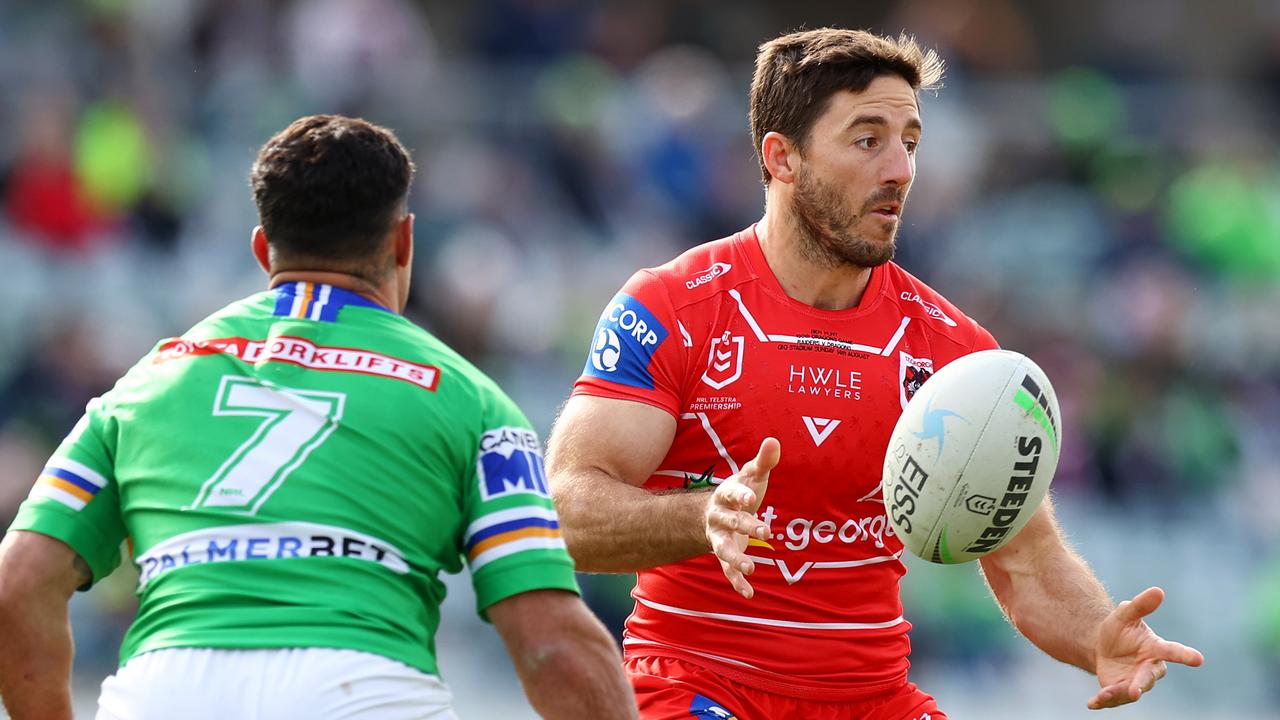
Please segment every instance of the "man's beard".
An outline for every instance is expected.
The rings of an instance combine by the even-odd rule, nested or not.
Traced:
[[[792,202],[792,216],[799,231],[801,253],[809,260],[827,267],[850,265],[866,268],[882,265],[893,259],[896,248],[896,225],[889,232],[889,236],[882,240],[869,240],[858,234],[856,227],[878,204],[903,201],[905,193],[892,188],[883,188],[865,202],[860,213],[851,212],[845,199],[838,188],[817,178],[805,168],[799,172]]]

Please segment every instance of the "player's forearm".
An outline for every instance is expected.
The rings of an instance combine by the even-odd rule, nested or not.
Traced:
[[[1053,524],[1053,533],[1043,533],[1022,543],[1014,543],[981,560],[983,573],[997,600],[1013,625],[1035,645],[1054,658],[1092,673],[1096,672],[1095,651],[1099,626],[1114,606],[1105,589],[1082,558],[1066,546]],[[1051,515],[1041,520],[1052,523]]]
[[[553,491],[565,540],[579,570],[587,572],[633,572],[687,559],[712,551],[705,532],[705,515],[709,492],[688,492],[656,494],[605,475],[602,471],[592,469],[566,472],[552,478]]]
[[[621,656],[612,640],[601,626],[598,633],[587,639],[579,638],[577,642],[566,640],[541,648],[536,657],[528,658],[520,673],[527,697],[540,716],[549,720],[578,720],[582,718],[628,719],[637,717],[634,694],[622,670]]]
[[[0,593],[0,652],[0,697],[13,720],[71,720],[72,712],[69,684],[73,650],[65,599],[33,597],[3,597],[8,593]]]

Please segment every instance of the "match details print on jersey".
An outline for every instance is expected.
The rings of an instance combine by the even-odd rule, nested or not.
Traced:
[[[789,298],[770,271],[752,229],[699,247],[661,267],[635,273],[602,313],[576,393],[637,401],[662,408],[678,420],[673,445],[646,487],[653,491],[692,490],[727,479],[755,454],[763,437],[778,437],[783,453],[757,515],[769,526],[769,538],[750,541],[748,553],[756,563],[754,599],[744,600],[731,589],[712,554],[640,573],[624,645],[629,653],[664,654],[711,664],[727,675],[743,675],[832,698],[905,677],[908,646],[898,591],[903,547],[888,523],[879,485],[889,434],[907,402],[937,368],[968,352],[995,346],[992,337],[928,287],[892,263],[875,269],[859,307],[843,311],[821,311]]]

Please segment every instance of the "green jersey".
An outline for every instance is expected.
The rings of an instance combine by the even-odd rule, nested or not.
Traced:
[[[49,461],[11,527],[59,538],[86,560],[97,582],[120,564],[122,540],[140,573],[138,614],[123,643],[120,660],[165,647],[253,648],[324,647],[363,650],[436,674],[434,639],[445,589],[438,574],[460,571],[465,556],[481,610],[509,596],[536,589],[578,590],[546,484],[539,440],[516,405],[487,377],[427,332],[357,294],[327,285],[291,283],[232,304],[201,322],[182,337],[162,342],[104,395],[96,400]]]

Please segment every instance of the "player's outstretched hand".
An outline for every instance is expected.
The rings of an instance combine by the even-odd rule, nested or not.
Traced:
[[[1101,624],[1095,651],[1096,669],[1101,689],[1087,704],[1090,709],[1105,709],[1134,702],[1150,690],[1167,672],[1166,662],[1174,662],[1194,667],[1203,664],[1203,655],[1193,648],[1174,642],[1164,640],[1152,631],[1143,619],[1155,611],[1164,599],[1164,591],[1156,586],[1140,593],[1131,600],[1120,603]]]
[[[744,554],[750,538],[765,540],[769,532],[769,527],[755,516],[765,493],[770,473],[780,460],[780,443],[774,438],[770,437],[763,440],[756,456],[733,475],[718,486],[711,496],[705,516],[705,531],[725,575],[736,591],[746,598],[753,597],[753,589],[745,577],[754,571],[754,563]]]

